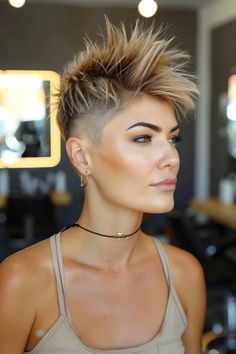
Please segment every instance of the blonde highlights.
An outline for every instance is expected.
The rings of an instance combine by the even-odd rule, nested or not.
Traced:
[[[178,116],[183,116],[194,110],[195,100],[198,94],[198,90],[193,77],[184,69],[189,60],[189,55],[177,49],[170,49],[171,39],[162,38],[163,30],[155,30],[154,26],[145,29],[137,22],[129,37],[128,37],[123,23],[119,28],[112,24],[106,18],[106,37],[102,36],[102,44],[93,43],[87,38],[86,43],[86,48],[67,66],[61,79],[61,85],[58,97],[58,110],[57,119],[63,138],[68,139],[73,133],[73,129],[78,126],[81,130],[85,130],[94,142],[98,141],[103,125],[116,113],[141,93],[162,98],[170,102]]]

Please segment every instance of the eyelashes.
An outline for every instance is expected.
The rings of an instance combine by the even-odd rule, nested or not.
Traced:
[[[135,139],[133,141],[140,144],[146,144],[151,142],[152,140],[152,136],[150,135],[142,135],[135,137]],[[179,135],[175,136],[174,136],[168,139],[168,141],[171,145],[176,146],[182,139],[183,138]]]
[[[167,140],[171,143],[170,144],[174,145],[174,146],[180,142],[181,142],[182,138],[180,135],[176,136],[175,136]]]
[[[152,138],[152,136],[148,135],[141,135],[137,137],[133,140],[133,141],[137,143],[146,143],[151,142]]]

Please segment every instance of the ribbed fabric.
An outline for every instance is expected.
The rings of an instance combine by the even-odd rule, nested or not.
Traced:
[[[76,333],[72,326],[67,304],[65,300],[64,274],[63,261],[61,246],[60,232],[50,238],[50,243],[56,283],[60,310],[60,316],[32,351],[24,353],[27,354],[100,354],[104,353],[109,354],[184,354],[184,348],[181,337],[186,327],[187,321],[185,314],[176,292],[171,273],[169,262],[165,251],[161,244],[157,239],[153,238],[157,248],[163,267],[169,288],[169,297],[164,317],[161,328],[155,337],[148,342],[142,345],[125,349],[101,350],[91,347],[83,342]]]

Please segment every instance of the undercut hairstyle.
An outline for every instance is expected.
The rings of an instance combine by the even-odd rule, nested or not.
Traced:
[[[198,89],[194,81],[194,76],[187,72],[186,67],[190,58],[188,54],[175,48],[169,48],[173,38],[167,39],[163,38],[163,29],[155,30],[154,25],[146,29],[137,21],[128,38],[124,24],[118,26],[112,25],[106,17],[106,36],[101,35],[102,43],[92,43],[89,39],[85,40],[85,49],[66,67],[62,76],[58,94],[57,119],[62,136],[66,140],[75,133],[75,129],[78,134],[83,133],[87,134],[95,145],[99,144],[102,133],[102,129],[108,121],[112,119],[115,113],[120,111],[142,93],[167,100],[172,106],[178,119],[186,116],[194,110],[196,99],[198,95]]]

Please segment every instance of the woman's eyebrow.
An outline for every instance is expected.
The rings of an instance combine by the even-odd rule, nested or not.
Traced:
[[[135,127],[141,126],[149,128],[157,132],[161,132],[162,130],[162,128],[158,126],[151,123],[143,122],[139,122],[137,123],[136,123],[128,128],[127,130],[129,130]],[[179,125],[178,125],[174,126],[174,127],[170,129],[170,133],[171,133],[179,129]]]
[[[170,132],[171,133],[175,131],[180,129],[179,126],[180,125],[177,125],[171,129]]]

